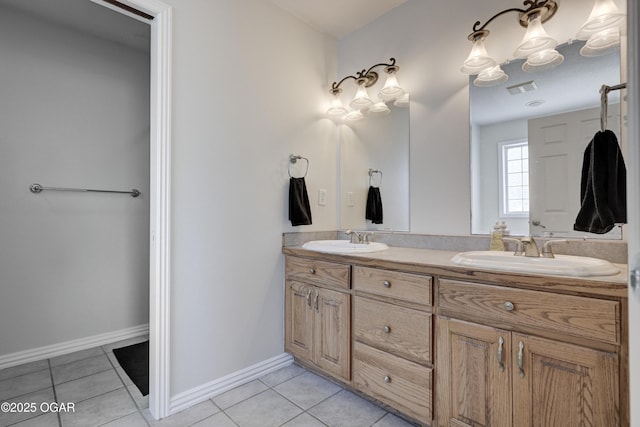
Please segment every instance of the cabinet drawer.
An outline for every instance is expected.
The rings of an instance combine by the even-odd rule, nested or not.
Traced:
[[[577,337],[586,338],[614,344],[620,343],[620,309],[619,302],[585,297],[558,294],[447,280],[440,280],[439,291],[439,301],[440,313],[454,317],[458,315],[470,316],[501,325],[509,325],[549,330]]]
[[[361,297],[354,297],[354,316],[353,331],[355,339],[381,349],[407,358],[418,363],[431,363],[432,320],[430,313],[424,312],[387,303],[376,301]]]
[[[425,423],[430,424],[432,420],[432,370],[357,342],[354,344],[353,373],[353,384],[356,389],[385,403],[392,406],[405,414]]]
[[[287,255],[285,271],[287,279],[324,286],[331,286],[350,289],[350,266],[347,265],[288,256]]]
[[[353,272],[353,279],[354,289],[378,295],[406,301],[428,306],[432,306],[432,277],[422,275],[369,268],[355,266]]]

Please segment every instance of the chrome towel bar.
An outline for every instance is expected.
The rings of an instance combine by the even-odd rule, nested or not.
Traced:
[[[42,192],[44,190],[64,191],[75,192],[91,192],[110,193],[129,194],[135,198],[141,194],[139,190],[135,189],[128,191],[106,190],[87,189],[73,188],[47,187],[42,186],[39,184],[35,183],[30,186],[30,191],[35,194]]]
[[[617,90],[626,89],[627,85],[626,83],[622,83],[614,86],[602,85],[600,90],[601,98],[601,113],[600,117],[601,127],[601,131],[603,132],[607,129],[608,107],[608,96],[609,92]]]

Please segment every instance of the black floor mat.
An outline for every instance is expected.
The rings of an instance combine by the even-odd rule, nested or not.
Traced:
[[[149,392],[149,341],[145,341],[140,343],[112,350],[121,366],[129,377],[145,397]]]

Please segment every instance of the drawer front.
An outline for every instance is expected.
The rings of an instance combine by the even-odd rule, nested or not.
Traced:
[[[505,324],[549,330],[577,337],[587,338],[617,345],[620,341],[620,308],[618,302],[592,298],[566,295],[447,280],[440,280],[439,291],[439,305],[441,314],[456,317],[456,314],[475,317],[503,325]]]
[[[428,276],[362,267],[355,266],[353,270],[353,281],[354,289],[382,296],[406,301],[428,306],[432,306],[432,277]]]
[[[418,363],[431,363],[432,359],[431,351],[432,333],[432,314],[356,296],[354,300],[354,309],[353,332],[355,339],[375,347],[409,359]]]
[[[287,280],[292,280],[324,286],[330,286],[348,289],[350,288],[350,266],[345,264],[340,264],[328,262],[288,256],[287,255],[285,271]]]
[[[379,400],[424,423],[431,424],[432,418],[432,370],[404,359],[389,354],[357,342],[354,342],[353,372],[353,384],[356,389]]]

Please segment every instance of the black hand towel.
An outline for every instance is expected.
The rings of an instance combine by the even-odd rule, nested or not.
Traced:
[[[626,223],[626,169],[623,157],[615,133],[609,130],[597,132],[585,151],[581,182],[581,208],[577,216],[574,226],[574,230],[600,234],[608,233],[616,223]]]
[[[375,224],[383,224],[383,209],[380,191],[378,187],[370,186],[368,192],[367,200],[366,205],[366,219],[371,220]]]
[[[293,226],[306,225],[312,224],[312,219],[310,206],[305,182],[304,177],[298,178],[290,177],[289,198],[289,219]]]

